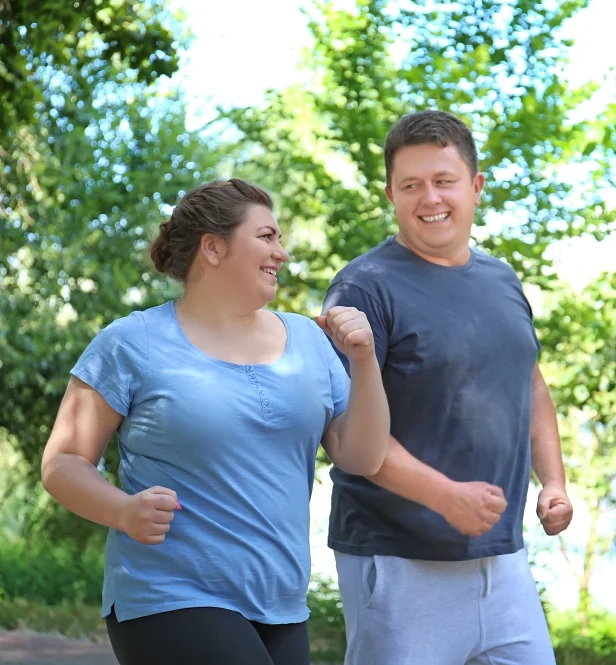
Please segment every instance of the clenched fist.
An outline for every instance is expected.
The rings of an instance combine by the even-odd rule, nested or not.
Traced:
[[[326,314],[316,317],[316,322],[319,326],[333,341],[337,349],[346,355],[350,362],[363,362],[374,358],[375,350],[373,333],[367,318],[364,313],[353,307],[334,306]]]
[[[559,534],[569,526],[573,516],[573,507],[567,495],[565,487],[561,485],[552,486],[547,484],[539,494],[537,506],[537,514],[547,535],[551,536]]]
[[[481,481],[472,481],[470,482],[456,482],[441,515],[449,522],[449,524],[465,535],[472,537],[477,537],[490,530],[500,519],[501,515],[507,507],[507,502],[501,488]]]
[[[134,495],[127,495],[120,519],[121,530],[136,541],[144,544],[155,545],[163,542],[167,533],[170,529],[170,524],[174,517],[174,511],[182,508],[178,502],[176,492],[167,488],[157,486],[145,490]]]

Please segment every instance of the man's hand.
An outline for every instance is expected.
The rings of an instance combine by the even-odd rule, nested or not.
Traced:
[[[552,536],[559,534],[568,527],[572,519],[573,513],[573,507],[567,495],[565,487],[558,485],[551,485],[547,484],[542,490],[539,495],[537,505],[537,514],[547,535]]]
[[[455,482],[444,506],[440,512],[449,524],[465,535],[472,537],[477,537],[490,530],[500,519],[501,515],[507,507],[507,502],[501,488],[479,481],[470,482]]]
[[[350,362],[364,362],[374,359],[375,355],[374,339],[372,330],[365,314],[354,307],[335,306],[328,310],[326,314],[316,317],[316,323],[333,341],[337,349],[346,355]]]

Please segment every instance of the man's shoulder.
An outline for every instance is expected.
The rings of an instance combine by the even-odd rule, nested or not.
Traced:
[[[515,271],[510,264],[503,259],[496,257],[476,248],[473,248],[473,253],[475,256],[475,267],[493,276],[498,276],[502,278],[519,282],[519,279]]]
[[[350,284],[358,287],[364,290],[371,291],[379,281],[379,275],[383,275],[388,269],[388,265],[395,260],[396,254],[396,243],[393,237],[391,237],[365,253],[353,259],[343,268],[339,271],[332,281],[332,286],[338,283]]]

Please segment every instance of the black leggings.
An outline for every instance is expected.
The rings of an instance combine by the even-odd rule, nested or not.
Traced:
[[[216,608],[191,608],[156,614],[119,623],[113,610],[106,621],[108,633],[115,655],[121,665],[309,665],[310,657],[306,622],[295,624],[268,625],[249,621],[237,612]]]

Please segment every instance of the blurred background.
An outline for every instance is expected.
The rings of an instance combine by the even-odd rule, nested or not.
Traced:
[[[388,129],[403,113],[432,107],[457,113],[472,127],[488,182],[474,230],[474,243],[512,265],[526,286],[542,344],[541,361],[558,409],[575,519],[561,539],[541,536],[534,513],[537,491],[532,488],[526,517],[527,543],[546,610],[560,665],[616,664],[616,187],[616,55],[612,36],[616,7],[612,0],[313,0],[188,0],[128,2],[124,0],[0,0],[0,625],[105,639],[99,611],[105,530],[65,513],[46,496],[39,483],[39,462],[73,364],[93,336],[111,320],[175,297],[179,287],[157,276],[147,261],[147,244],[182,192],[204,181],[235,176],[253,180],[272,191],[292,261],[279,280],[277,308],[315,315],[330,279],[348,261],[394,233],[394,220],[384,192],[383,143]],[[314,659],[340,663],[345,639],[332,557],[325,544],[330,486],[326,460],[321,457],[312,506],[314,579],[310,594]],[[112,442],[100,467],[114,483],[118,451]]]

